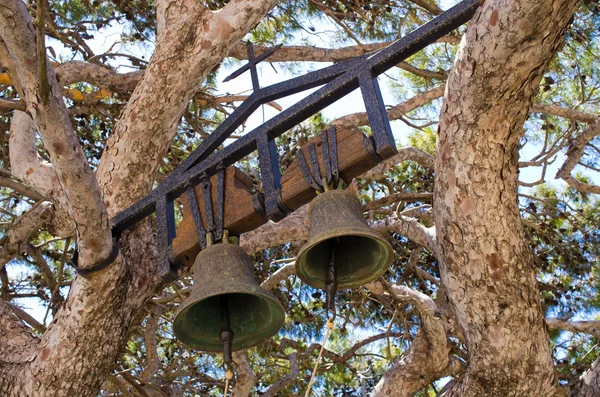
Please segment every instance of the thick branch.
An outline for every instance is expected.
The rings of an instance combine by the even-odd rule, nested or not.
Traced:
[[[405,286],[393,285],[388,288],[378,281],[365,285],[369,290],[377,295],[391,295],[396,300],[414,302],[421,314],[421,326],[408,351],[396,362],[390,367],[376,386],[371,396],[378,397],[393,395],[398,397],[411,396],[428,384],[444,376],[455,373],[460,369],[460,365],[449,356],[450,348],[441,315],[432,299],[426,295]]]
[[[572,387],[570,395],[572,397],[597,397],[600,393],[600,357],[598,357],[591,366],[581,377],[577,383]]]
[[[435,99],[442,97],[445,86],[441,85],[423,92],[419,93],[405,101],[398,104],[387,109],[388,117],[391,120],[397,120],[407,113],[420,107],[430,102]],[[335,120],[330,124],[343,128],[354,128],[370,124],[369,123],[367,112],[361,112],[344,116]]]
[[[447,392],[447,396],[462,396],[537,395],[554,396],[562,394],[554,370],[551,351],[530,254],[521,225],[517,196],[518,182],[518,150],[528,112],[548,64],[562,45],[564,35],[579,0],[534,1],[522,0],[486,0],[474,16],[464,36],[446,86],[445,99],[441,109],[437,140],[434,207],[439,253],[441,280],[466,341],[469,353],[469,365],[463,377]]]
[[[8,230],[7,236],[0,242],[0,268],[2,267],[16,255],[20,252],[20,247],[28,241],[30,237],[51,220],[53,212],[51,203],[47,201],[42,201],[37,203],[28,211],[14,220],[11,226]]]
[[[55,202],[55,208],[51,231],[56,235],[64,237],[72,235],[73,231],[73,224],[68,212],[69,204],[68,199],[60,185],[54,166],[41,158],[38,153],[36,145],[35,126],[32,119],[25,112],[15,111],[13,116],[10,128],[9,151],[13,175],[29,185],[43,196]]]
[[[3,343],[0,343],[0,377],[5,376],[3,373],[3,367],[30,362],[33,358],[38,341],[32,332],[15,314],[11,306],[8,302],[0,301],[0,339]],[[0,380],[0,386],[2,385],[3,380]],[[4,390],[0,387],[0,391]]]
[[[240,246],[250,253],[253,253],[274,246],[299,240],[308,240],[308,204],[296,210],[289,216],[277,223],[269,222],[252,231],[241,235]]]
[[[18,0],[7,0],[0,10],[0,34],[14,64],[16,75],[11,76],[12,80],[18,80],[23,91],[28,113],[32,115],[39,133],[56,169],[58,181],[70,202],[69,213],[77,225],[78,241],[80,252],[80,265],[84,267],[92,265],[108,256],[112,248],[112,243],[106,210],[97,181],[87,161],[71,125],[69,117],[55,73],[49,62],[39,62],[36,53],[36,34],[31,17],[22,1]],[[40,73],[39,64],[46,66],[45,73]],[[48,87],[48,94],[40,91],[43,87]],[[40,76],[47,78],[42,82],[38,81]]]
[[[233,355],[233,360],[236,364],[236,380],[233,391],[232,397],[248,397],[256,383],[256,376],[249,365],[247,357],[244,352],[235,352]]]
[[[426,168],[433,169],[435,160],[430,154],[420,149],[413,147],[403,147],[398,149],[398,153],[389,159],[382,162],[378,165],[360,176],[360,178],[372,180],[378,180],[386,178],[385,173],[400,163],[406,161],[413,161]]]
[[[290,363],[290,371],[288,375],[274,383],[268,388],[266,392],[261,395],[261,397],[275,397],[280,390],[290,385],[298,378],[299,370],[297,356],[295,352],[288,355],[288,359]]]
[[[338,62],[346,60],[374,51],[384,48],[393,42],[383,42],[336,48],[327,48],[308,46],[286,46],[281,48],[268,58],[268,62],[298,62],[302,61],[313,62]],[[421,77],[428,79],[432,79],[444,80],[447,76],[447,72],[439,72],[415,67],[406,62],[400,62],[397,66],[402,69]],[[229,56],[239,59],[247,59],[247,52],[245,43],[239,41],[230,51]],[[255,53],[257,56],[268,49],[268,47],[255,46]],[[449,36],[438,41],[442,42],[456,42],[456,38]]]
[[[109,67],[93,63],[81,61],[69,61],[56,66],[55,71],[61,85],[68,85],[79,82],[86,82],[108,91],[115,93],[125,93],[133,91],[138,83],[141,79],[144,73],[143,71],[138,71],[126,73],[118,73]]]
[[[97,171],[111,216],[115,214],[140,198],[151,189],[158,168],[176,132],[176,128],[185,109],[206,76],[223,58],[235,43],[239,40],[276,4],[275,0],[264,1],[234,0],[217,12],[210,12],[198,2],[186,0],[164,0],[157,4],[158,37],[155,51],[141,80],[136,87],[121,117],[108,141]]]
[[[546,322],[550,328],[577,333],[583,333],[591,335],[597,338],[600,338],[600,321],[573,321],[565,320],[558,318],[546,318]]]

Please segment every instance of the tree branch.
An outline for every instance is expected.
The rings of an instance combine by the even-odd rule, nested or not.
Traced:
[[[240,241],[240,246],[250,253],[257,252],[270,247],[299,240],[308,240],[308,205],[304,205],[289,216],[277,223],[269,222],[248,233],[242,235]]]
[[[248,397],[250,394],[256,382],[256,376],[249,364],[245,352],[234,352],[232,357],[237,366],[236,369],[236,379],[232,395],[232,397]]]
[[[20,319],[24,321],[28,324],[34,329],[42,335],[46,329],[44,325],[39,322],[29,314],[25,311],[17,306],[8,302],[6,302],[10,307],[15,315]]]
[[[583,333],[591,335],[596,338],[600,338],[600,321],[573,321],[565,320],[558,318],[546,318],[546,322],[549,327],[555,329],[577,333]]]
[[[600,393],[600,357],[598,357],[593,363],[589,369],[581,376],[579,380],[571,389],[570,397],[597,397]]]
[[[11,76],[12,80],[18,80],[23,91],[28,113],[32,115],[45,146],[56,169],[59,183],[69,200],[69,212],[77,226],[80,254],[80,265],[85,268],[106,258],[112,250],[112,239],[108,222],[108,218],[98,183],[87,161],[72,127],[57,79],[53,69],[48,62],[40,62],[36,53],[36,34],[31,17],[22,1],[18,0],[6,0],[0,10],[0,35],[16,68],[8,73],[17,73]],[[39,81],[39,76],[48,76],[42,85]],[[46,65],[45,73],[39,70],[39,65]],[[44,86],[48,87],[48,94],[41,91]]]
[[[599,117],[597,115],[583,112],[570,108],[547,104],[533,103],[529,112],[534,113],[538,113],[547,114],[569,119],[576,121],[587,123],[596,123]]]
[[[373,43],[337,48],[326,48],[310,46],[283,46],[267,59],[270,62],[297,62],[301,61],[314,62],[338,62],[350,59],[367,53],[384,48],[394,42],[384,42],[380,43]],[[406,62],[400,62],[397,66],[406,71],[427,79],[434,79],[443,80],[447,77],[447,73],[418,68]],[[239,41],[229,53],[229,56],[242,60],[247,59],[247,52],[245,43]],[[450,42],[457,43],[458,39],[448,35],[437,42]],[[255,52],[257,56],[270,48],[256,45]]]
[[[261,395],[261,397],[275,397],[280,390],[292,384],[297,378],[299,373],[299,369],[297,357],[297,353],[295,352],[288,355],[288,359],[290,363],[290,371],[288,375],[274,383],[268,388],[266,392]]]
[[[43,196],[41,195],[33,189],[19,182],[9,178],[0,176],[0,186],[8,187],[12,189],[16,192],[25,196],[35,201],[39,201],[43,200]]]
[[[585,151],[586,145],[593,139],[600,134],[600,122],[596,122],[591,124],[580,134],[572,140],[567,152],[567,158],[557,173],[557,178],[561,178],[566,181],[569,185],[582,192],[589,193],[600,194],[600,186],[598,186],[582,182],[572,176],[572,171],[579,162]]]
[[[408,351],[396,362],[392,365],[377,384],[371,397],[379,397],[392,395],[400,397],[407,397],[412,396],[418,391],[430,383],[444,376],[457,373],[461,368],[457,360],[450,358],[450,348],[441,315],[438,311],[437,306],[430,297],[408,287],[399,285],[387,286],[379,282],[373,282],[364,286],[376,295],[390,295],[396,300],[413,302],[421,313],[421,326]]]
[[[400,163],[406,161],[413,161],[426,168],[433,169],[435,160],[430,154],[420,149],[413,147],[403,147],[398,149],[398,153],[389,159],[382,162],[378,165],[360,176],[360,178],[371,180],[378,180],[386,178],[385,173]]]
[[[4,376],[3,372],[4,366],[28,363],[33,359],[38,340],[32,332],[16,315],[12,307],[8,302],[0,301],[0,339],[3,343],[0,343],[0,376]]]
[[[28,184],[43,196],[55,202],[54,213],[51,232],[58,236],[65,237],[73,234],[73,224],[68,212],[69,201],[59,183],[54,166],[41,158],[38,153],[36,145],[35,127],[32,119],[25,112],[15,111],[13,116],[10,128],[9,151],[13,175]]]
[[[275,272],[265,280],[261,284],[261,288],[268,290],[272,290],[276,287],[278,283],[286,279],[295,273],[295,262],[291,262],[286,264]]]
[[[1,242],[0,247],[0,269],[15,256],[19,253],[21,246],[26,243],[34,233],[38,231],[41,227],[52,219],[53,212],[51,203],[47,201],[42,201],[37,203],[28,211],[14,220],[11,226],[8,230],[7,235]]]
[[[376,221],[371,225],[373,229],[381,233],[390,232],[396,232],[427,249],[435,255],[438,255],[435,228],[433,227],[428,228],[419,223],[416,218],[408,218],[404,216],[394,214],[382,220]]]
[[[397,120],[407,113],[420,107],[434,100],[443,96],[445,87],[444,85],[441,85],[420,93],[419,93],[405,101],[391,107],[387,109],[388,117],[391,120]],[[368,116],[366,112],[360,112],[341,117],[331,122],[331,124],[341,128],[351,129],[369,124]],[[393,159],[389,159],[386,161],[390,161]]]

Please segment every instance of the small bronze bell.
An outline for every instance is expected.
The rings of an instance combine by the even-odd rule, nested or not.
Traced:
[[[372,281],[382,275],[389,267],[393,260],[393,250],[389,243],[380,235],[369,227],[362,213],[362,207],[357,197],[353,193],[342,190],[331,190],[320,194],[309,204],[310,233],[308,242],[303,246],[298,255],[295,266],[298,277],[307,284],[316,288],[325,289],[328,278],[329,264],[332,258],[335,262],[335,273],[334,277],[337,281],[337,288],[353,288]]]
[[[241,248],[235,244],[224,243],[212,245],[200,252],[195,261],[194,268],[194,282],[191,295],[181,304],[176,314],[173,327],[175,337],[187,346],[210,352],[224,352],[224,339],[233,337],[232,351],[241,350],[258,345],[278,332],[284,322],[285,316],[284,310],[273,294],[261,288],[254,277],[250,256]],[[228,349],[225,345],[226,355]]]

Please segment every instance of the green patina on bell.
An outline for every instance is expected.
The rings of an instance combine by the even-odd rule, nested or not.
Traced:
[[[223,352],[223,343],[219,340],[222,324],[223,304],[228,308],[229,323],[233,336],[232,350],[237,351],[258,345],[278,332],[284,322],[285,316],[284,310],[273,294],[261,288],[253,274],[251,260],[247,253],[237,245],[225,243],[212,245],[200,252],[195,261],[194,268],[194,282],[190,296],[180,306],[176,314],[173,327],[175,336],[186,346],[209,352]]]
[[[385,238],[370,228],[363,216],[362,207],[357,197],[353,193],[343,190],[331,190],[320,194],[309,204],[310,233],[308,242],[301,249],[296,261],[296,273],[301,280],[307,284],[316,288],[324,289],[331,255],[331,249],[335,250],[334,254],[337,280],[337,288],[351,288],[359,286],[374,280],[386,272],[393,260],[393,249]]]

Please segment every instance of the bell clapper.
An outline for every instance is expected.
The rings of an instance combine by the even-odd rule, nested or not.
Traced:
[[[337,292],[338,283],[337,282],[336,255],[337,237],[330,240],[328,269],[327,273],[325,286],[326,298],[326,312],[328,320],[335,320],[336,315],[335,300],[335,296]]]
[[[230,381],[233,379],[233,369],[232,346],[234,335],[230,325],[229,301],[226,295],[220,296],[221,325],[221,329],[219,335],[219,339],[223,346],[223,358],[226,369],[226,379],[224,391],[224,396],[227,396]]]
[[[305,396],[308,397],[322,356],[323,352],[331,331],[334,327],[334,321],[336,317],[335,296],[337,292],[337,288],[336,255],[337,238],[335,238],[330,240],[330,246],[328,268],[325,287],[326,297],[326,311],[327,319],[326,330],[319,354],[312,372]]]

